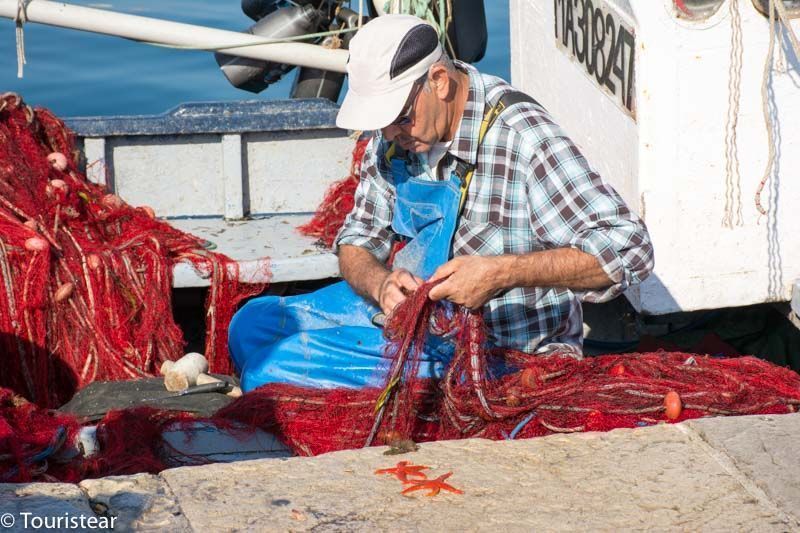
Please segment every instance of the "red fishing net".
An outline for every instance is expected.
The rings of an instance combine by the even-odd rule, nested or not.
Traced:
[[[513,350],[487,349],[484,325],[480,313],[462,310],[450,317],[426,296],[432,285],[424,285],[398,308],[387,323],[387,354],[393,361],[384,387],[359,390],[306,388],[272,383],[248,394],[217,415],[276,432],[297,454],[311,455],[372,444],[389,444],[402,440],[424,441],[479,437],[494,439],[535,437],[549,434],[629,428],[707,416],[794,412],[800,404],[800,376],[795,372],[752,357],[722,359],[676,352],[663,352],[600,356],[578,360],[568,356],[537,357]],[[437,333],[448,332],[455,335],[456,351],[441,381],[414,378],[423,342],[432,330]]]
[[[476,437],[495,439],[526,438],[551,434],[631,428],[706,416],[794,412],[800,403],[800,377],[795,372],[752,357],[716,358],[674,352],[610,355],[578,360],[568,356],[537,357],[511,350],[487,349],[481,314],[462,310],[452,314],[426,298],[431,285],[425,285],[396,310],[387,326],[387,354],[391,363],[384,387],[358,390],[308,388],[272,383],[245,395],[207,419],[192,418],[190,414],[161,411],[145,407],[109,413],[97,426],[99,453],[85,459],[73,455],[61,460],[53,453],[75,433],[78,424],[71,418],[54,416],[31,406],[16,404],[8,391],[0,391],[0,472],[6,472],[4,481],[37,480],[73,481],[87,477],[159,471],[172,466],[208,463],[207,457],[182,455],[168,445],[163,434],[193,421],[206,421],[221,428],[236,428],[243,438],[257,429],[273,432],[297,454],[310,455],[363,446],[389,444],[403,447],[415,442]],[[414,378],[423,343],[431,332],[454,334],[456,352],[441,381]]]
[[[213,371],[226,373],[232,371],[227,351],[227,325],[240,299],[263,290],[263,286],[238,283],[237,263],[204,249],[202,241],[155,219],[150,207],[133,207],[91,182],[79,171],[73,136],[60,120],[44,109],[31,109],[15,94],[0,95],[0,354],[0,384],[43,406],[57,406],[68,400],[77,389],[95,380],[129,379],[153,374],[160,362],[181,357],[185,341],[171,314],[172,266],[179,261],[189,261],[212,277],[208,300],[206,356]]]
[[[225,428],[234,423],[275,433],[298,454],[309,455],[363,446],[473,437],[508,439],[676,422],[701,416],[794,412],[800,403],[800,375],[752,357],[721,359],[670,351],[600,356],[579,361],[569,356],[536,357],[516,351],[488,348],[482,316],[474,311],[448,309],[427,299],[431,285],[424,285],[390,316],[385,330],[388,367],[384,386],[359,390],[306,388],[282,384],[269,384],[230,404],[207,421]],[[0,383],[44,405],[58,405],[79,387],[95,379],[131,378],[152,373],[158,362],[182,355],[183,336],[170,317],[171,266],[186,259],[213,275],[208,304],[209,329],[207,353],[214,371],[229,372],[230,365],[225,348],[227,322],[239,299],[262,288],[239,285],[234,262],[203,250],[202,242],[154,219],[146,208],[134,208],[86,181],[76,168],[72,139],[63,124],[45,110],[31,110],[12,94],[0,97],[0,291]],[[159,471],[171,465],[164,432],[194,419],[191,415],[141,408],[109,413],[96,428],[100,453],[86,459],[68,453],[79,426],[75,418],[51,414],[0,388],[0,481],[54,480],[75,481],[86,477]],[[355,149],[351,176],[334,186],[306,230],[330,244],[351,206],[366,140],[360,140]],[[430,334],[453,336],[456,353],[440,381],[416,378],[422,348]],[[205,457],[183,457],[182,464],[205,463]]]
[[[58,480],[64,478],[72,481],[71,473],[52,462],[52,456],[62,449],[67,442],[72,442],[80,426],[75,417],[62,415],[41,409],[7,389],[0,389],[0,482],[25,482],[35,480]]]

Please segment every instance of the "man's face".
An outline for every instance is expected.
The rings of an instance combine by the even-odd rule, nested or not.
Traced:
[[[390,125],[382,129],[383,136],[391,142],[396,142],[405,150],[417,153],[423,153],[429,151],[433,145],[441,140],[443,136],[442,121],[438,120],[440,112],[440,103],[435,90],[425,86],[424,80],[420,80],[414,86],[409,95],[409,99],[397,119]]]

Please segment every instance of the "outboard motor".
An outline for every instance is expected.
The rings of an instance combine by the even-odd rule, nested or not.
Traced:
[[[344,83],[345,74],[308,67],[300,67],[298,71],[290,94],[291,98],[325,98],[337,102]],[[334,23],[338,24],[338,28],[354,28],[358,26],[359,13],[347,8],[339,8]],[[354,36],[354,32],[343,33],[339,47],[347,49],[351,40]],[[329,36],[322,41],[322,46],[334,44],[334,36]],[[370,18],[363,16],[363,23],[367,22]]]
[[[295,38],[322,31],[357,28],[359,15],[356,11],[343,7],[344,0],[240,0],[243,12],[257,22],[246,31],[251,34],[270,39]],[[470,63],[478,61],[483,57],[487,44],[487,26],[483,0],[457,0],[452,3],[451,23],[448,28],[448,51],[458,59]],[[258,93],[279,80],[296,66],[234,56],[217,51],[215,58],[228,81],[237,88]],[[292,98],[324,98],[337,102],[344,83],[345,74],[302,66],[298,71],[290,94]],[[355,33],[350,31],[337,36],[305,39],[299,42],[316,42],[324,46],[347,49]],[[363,15],[363,23],[373,17],[385,14],[386,0],[373,0],[364,3],[369,11]]]
[[[250,18],[257,22],[268,15],[277,10],[280,6],[281,0],[241,0],[241,9]]]
[[[243,0],[243,9],[246,2],[252,14],[269,13],[247,30],[248,33],[268,39],[276,39],[300,36],[316,32],[322,18],[322,13],[310,4],[289,6],[277,9],[276,2],[262,2],[257,7],[252,0]],[[293,69],[294,65],[282,64],[234,56],[216,52],[215,59],[229,82],[235,87],[255,93],[259,93]]]

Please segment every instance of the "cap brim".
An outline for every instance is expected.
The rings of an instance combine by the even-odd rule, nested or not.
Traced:
[[[340,128],[351,130],[379,130],[391,124],[401,112],[414,84],[414,79],[407,84],[387,93],[369,96],[360,95],[349,89],[342,103],[336,119],[336,125]]]

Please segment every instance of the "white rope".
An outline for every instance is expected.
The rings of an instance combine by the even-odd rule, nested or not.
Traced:
[[[217,51],[222,51],[234,48],[243,48],[270,44],[287,43],[302,41],[324,37],[331,36],[337,37],[341,34],[358,31],[357,27],[352,28],[344,28],[289,37],[277,38],[267,38],[260,40],[247,43],[196,46],[190,45],[174,45],[142,40],[137,42],[157,47],[173,49],[186,50]]]
[[[794,31],[790,23],[790,17],[782,1],[776,3],[774,0],[770,0],[770,4],[774,4],[775,9],[778,13],[781,23],[786,29],[791,44],[797,59],[800,59],[800,41]]]
[[[762,91],[762,108],[763,116],[767,132],[769,153],[767,160],[767,164],[755,195],[755,204],[756,208],[761,215],[767,215],[767,211],[764,208],[761,202],[761,195],[770,176],[774,165],[775,155],[776,151],[774,143],[773,121],[770,113],[769,102],[769,83],[774,52],[776,23],[775,14],[776,12],[774,0],[769,0],[769,42],[767,55],[763,71],[761,93]]]
[[[18,0],[17,12],[14,20],[16,29],[16,46],[18,67],[17,78],[23,78],[23,68],[26,63],[24,39],[24,30],[23,26],[26,21],[27,23],[26,4],[28,0]]]
[[[729,105],[726,126],[726,174],[725,209],[722,223],[724,227],[731,228],[735,225],[742,226],[741,185],[740,167],[738,157],[737,132],[740,105],[741,87],[742,57],[743,50],[742,41],[741,18],[739,10],[739,0],[730,0],[731,30],[731,52],[729,72]]]
[[[774,135],[774,125],[769,104],[769,84],[775,44],[775,37],[777,22],[785,29],[796,58],[800,59],[800,44],[789,21],[790,19],[782,0],[769,0],[769,24],[770,38],[768,52],[764,67],[762,83],[762,110],[767,131],[769,152],[765,170],[755,195],[756,208],[761,215],[768,215],[761,202],[761,195],[772,173],[774,166],[776,154],[776,149]],[[776,13],[780,21],[776,21]]]

